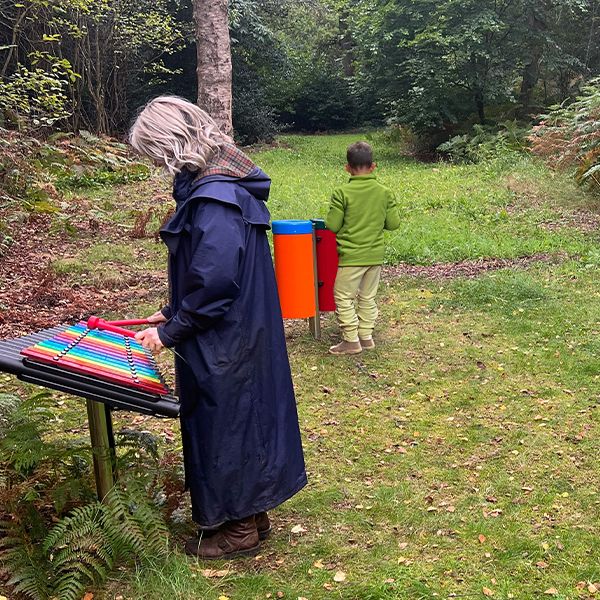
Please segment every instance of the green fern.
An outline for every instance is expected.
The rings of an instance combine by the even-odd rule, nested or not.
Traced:
[[[10,422],[12,414],[15,412],[20,402],[19,397],[9,394],[0,394],[0,434],[3,434],[7,426]]]
[[[50,394],[42,393],[22,401],[11,396],[0,396],[0,491],[4,511],[13,518],[0,523],[0,563],[12,575],[9,584],[15,592],[32,600],[79,600],[87,589],[100,587],[116,566],[128,561],[154,559],[168,551],[168,531],[159,509],[149,496],[150,490],[159,489],[157,445],[151,436],[126,435],[126,459],[133,467],[120,470],[125,475],[101,503],[96,501],[74,508],[48,530],[50,514],[47,509],[54,505],[59,512],[91,498],[89,483],[89,448],[85,444],[51,435],[55,406]]]
[[[145,559],[166,553],[167,547],[168,531],[163,519],[156,509],[150,505],[144,490],[134,486],[129,489],[115,487],[107,496],[104,503],[95,503],[76,509],[53,528],[44,541],[43,550],[50,557],[56,577],[54,595],[65,600],[77,600],[86,588],[96,586],[103,582],[117,563],[135,558]]]
[[[17,522],[5,522],[0,522],[0,560],[6,567],[11,576],[7,584],[14,587],[15,592],[21,593],[34,600],[46,600],[50,597],[51,585],[49,574],[48,562],[38,546],[29,539],[21,524]]]

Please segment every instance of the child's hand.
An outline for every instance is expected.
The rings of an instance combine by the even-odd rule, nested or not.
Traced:
[[[163,315],[161,311],[158,311],[151,315],[151,316],[147,317],[148,322],[153,324],[158,323],[166,322],[167,318]]]
[[[149,328],[137,333],[135,336],[135,338],[143,347],[148,349],[155,353],[160,352],[164,347],[158,335],[157,328],[153,327],[154,328]]]

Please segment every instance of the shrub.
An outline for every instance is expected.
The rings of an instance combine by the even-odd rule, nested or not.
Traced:
[[[20,129],[26,128],[30,130],[46,127],[50,127],[60,120],[67,118],[70,114],[67,109],[69,100],[65,93],[66,81],[55,72],[47,72],[40,68],[29,70],[23,65],[19,64],[17,70],[7,78],[0,80],[0,118],[2,126],[8,124],[15,125]]]
[[[257,89],[250,89],[242,88],[234,92],[233,105],[233,120],[236,141],[243,145],[254,144],[260,142],[272,142],[282,128],[277,119],[275,110],[267,104],[261,92]]]
[[[575,175],[579,183],[600,191],[600,78],[596,78],[584,87],[580,96],[573,103],[552,107],[548,113],[539,117],[540,123],[533,129],[529,138],[533,153],[543,158],[554,168],[564,168],[577,167]]]
[[[455,136],[448,141],[438,146],[437,151],[448,155],[457,162],[468,162],[475,163],[510,153],[524,151],[527,144],[526,140],[527,130],[520,126],[517,121],[507,121],[496,127],[474,124],[472,132]]]
[[[294,128],[298,130],[311,132],[333,130],[338,130],[361,125],[361,123],[351,88],[347,80],[332,68],[327,68],[326,70],[316,69],[298,92],[298,96],[294,99],[291,114],[285,115],[286,120],[292,123]]]

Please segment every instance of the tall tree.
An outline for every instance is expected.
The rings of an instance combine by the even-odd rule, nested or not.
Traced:
[[[198,104],[213,117],[224,133],[231,134],[233,130],[232,121],[232,67],[228,12],[228,0],[193,0],[194,18],[196,29],[198,91]]]

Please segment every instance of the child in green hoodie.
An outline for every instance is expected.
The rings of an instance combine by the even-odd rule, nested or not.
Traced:
[[[400,217],[393,193],[377,181],[373,172],[376,168],[371,146],[365,142],[357,142],[348,147],[346,171],[351,175],[349,181],[333,192],[326,221],[327,228],[337,234],[339,265],[334,290],[337,320],[342,331],[343,341],[329,349],[330,353],[337,355],[358,354],[364,349],[371,349],[375,347],[372,335],[378,313],[375,300],[379,283],[384,254],[384,230],[396,230],[400,224]]]

